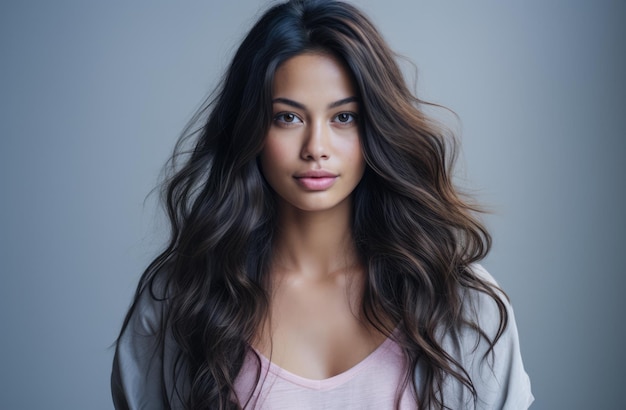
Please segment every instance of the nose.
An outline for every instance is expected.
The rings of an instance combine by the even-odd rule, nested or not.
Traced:
[[[301,157],[306,160],[312,160],[316,161],[329,158],[329,143],[330,131],[327,125],[322,121],[315,121],[308,128],[302,148]]]

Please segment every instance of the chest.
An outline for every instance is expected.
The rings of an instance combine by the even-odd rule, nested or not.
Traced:
[[[299,376],[312,379],[324,379],[338,375],[353,367],[362,361],[384,342],[385,336],[376,331],[360,316],[360,289],[354,284],[339,284],[330,282],[294,284],[280,287],[272,296],[270,304],[270,319],[264,329],[255,348],[277,366]]]

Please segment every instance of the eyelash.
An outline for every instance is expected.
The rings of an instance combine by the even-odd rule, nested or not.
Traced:
[[[281,112],[274,116],[273,121],[281,125],[285,126],[289,126],[303,122],[299,116],[292,112]],[[341,112],[333,117],[333,121],[340,125],[345,126],[350,125],[357,121],[358,117],[357,113],[351,112]],[[349,121],[339,121],[338,118],[345,115],[349,117]],[[291,116],[293,120],[289,121],[285,121],[285,116]]]

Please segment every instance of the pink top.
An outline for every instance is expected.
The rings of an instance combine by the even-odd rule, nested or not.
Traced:
[[[243,367],[235,382],[235,390],[241,404],[248,409],[342,409],[393,409],[398,389],[401,385],[405,374],[406,363],[399,345],[388,338],[373,352],[358,364],[342,373],[327,379],[317,380],[304,378],[281,368],[257,352],[261,359],[261,372],[259,385],[255,387],[256,369],[256,361],[251,351],[246,358]],[[416,409],[416,402],[409,383],[401,393],[400,410]]]

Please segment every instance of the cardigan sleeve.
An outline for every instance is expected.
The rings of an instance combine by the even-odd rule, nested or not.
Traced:
[[[507,326],[495,345],[492,353],[488,353],[489,344],[475,330],[468,327],[459,330],[446,333],[443,338],[442,345],[464,368],[470,377],[477,394],[476,402],[468,389],[455,379],[449,376],[444,383],[444,403],[450,408],[485,410],[490,409],[519,410],[528,409],[534,400],[531,390],[530,379],[524,368],[520,350],[519,338],[513,310],[505,296],[501,295],[508,314]],[[489,296],[479,291],[468,290],[464,300],[465,314],[474,319],[491,340],[498,332],[500,316],[496,302]],[[495,285],[496,283],[492,276],[480,265],[472,265],[472,271],[479,277]],[[421,371],[415,376],[420,377]]]
[[[160,328],[163,314],[164,302],[156,300],[152,297],[149,290],[144,290],[137,301],[131,314],[128,324],[124,329],[117,343],[111,374],[111,390],[114,405],[116,409],[161,409],[182,407],[171,399],[176,398],[176,393],[172,394],[171,372],[174,354],[171,350],[171,343],[163,343],[167,346],[161,346],[158,339],[157,334]]]
[[[508,315],[508,321],[507,326],[494,347],[493,354],[488,353],[488,345],[483,338],[478,338],[475,331],[467,329],[459,333],[456,345],[464,366],[469,372],[475,387],[478,398],[476,409],[502,409],[509,410],[528,409],[534,399],[531,390],[530,380],[524,368],[521,353],[518,332],[513,309],[507,298],[502,295],[502,300],[505,305]],[[500,317],[498,308],[494,300],[483,292],[471,291],[466,301],[467,311],[474,311],[479,325],[487,334],[491,338],[495,337],[498,330]],[[492,276],[481,265],[473,265],[473,273],[497,286]]]

